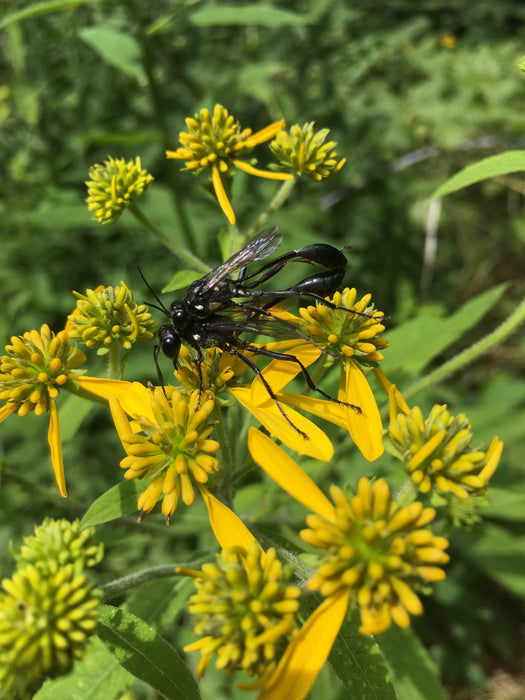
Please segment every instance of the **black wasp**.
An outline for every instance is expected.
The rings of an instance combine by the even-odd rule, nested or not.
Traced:
[[[249,351],[271,358],[293,362],[298,365],[310,389],[337,403],[342,403],[316,386],[302,362],[293,355],[280,353],[252,343],[240,336],[245,333],[260,334],[272,337],[282,336],[285,328],[288,337],[300,337],[315,345],[313,341],[294,326],[273,314],[270,308],[281,300],[303,296],[317,300],[332,308],[339,308],[323,298],[334,293],[344,277],[347,262],[343,252],[328,244],[314,244],[286,253],[263,264],[252,272],[248,272],[248,265],[271,255],[281,243],[281,237],[275,228],[266,230],[221,265],[190,285],[183,300],[174,301],[167,310],[144,279],[148,287],[172,322],[159,328],[158,343],[154,349],[154,358],[160,382],[164,386],[158,359],[160,350],[171,360],[176,368],[182,341],[195,351],[200,392],[203,388],[201,365],[204,360],[202,349],[216,347],[241,359],[259,376],[269,395],[275,402],[284,418],[299,432],[285,413],[272,389],[255,363],[241,351]],[[260,285],[271,279],[291,261],[319,265],[327,269],[307,277],[285,290],[259,289]],[[359,407],[344,403],[359,412]],[[232,275],[237,272],[237,278],[232,280]]]

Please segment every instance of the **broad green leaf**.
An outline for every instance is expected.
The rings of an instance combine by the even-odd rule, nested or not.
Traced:
[[[393,624],[388,630],[376,638],[384,659],[390,671],[397,698],[404,700],[446,700],[446,694],[440,682],[436,667],[420,641],[411,628],[401,629]]]
[[[458,531],[454,533],[453,541],[454,547],[461,547],[462,556],[470,562],[472,567],[479,570],[483,570],[487,576],[511,592],[525,599],[525,539],[507,528],[485,522],[481,531],[479,527],[472,531]]]
[[[134,681],[134,677],[115,659],[99,638],[93,637],[90,642],[89,648],[83,658],[75,662],[72,671],[66,675],[53,680],[46,681],[40,690],[33,696],[33,700],[113,700],[122,696]]]
[[[140,46],[132,36],[101,26],[85,28],[79,32],[80,37],[93,49],[99,54],[104,61],[131,77],[136,79],[140,84],[146,84],[147,80],[140,62],[141,54]]]
[[[81,423],[92,409],[94,405],[92,402],[75,395],[69,394],[66,399],[60,403],[59,412],[60,430],[63,443],[71,439],[76,433]]]
[[[481,319],[484,315],[501,297],[507,286],[503,284],[495,287],[466,302],[461,308],[447,318],[442,318],[439,308],[425,307],[416,318],[407,321],[385,334],[391,344],[385,352],[385,360],[380,364],[387,375],[392,371],[400,370],[407,375],[414,376],[421,372],[431,360],[461,337]]]
[[[162,290],[163,293],[170,292],[184,288],[203,275],[195,270],[185,269],[187,270],[181,270],[176,273]]]
[[[82,528],[94,526],[98,525],[137,511],[137,501],[138,497],[144,488],[144,484],[140,483],[136,479],[129,481],[124,481],[116,485],[107,491],[94,501],[82,519],[81,524]]]
[[[377,643],[373,636],[360,634],[358,630],[360,623],[359,611],[354,607],[341,629],[329,657],[330,664],[339,678],[353,697],[363,700],[395,700],[396,695],[392,686],[389,670],[384,661]]]
[[[272,27],[277,27],[286,25],[301,26],[309,22],[309,17],[286,10],[278,8],[270,4],[254,3],[247,5],[229,5],[220,3],[219,5],[202,7],[190,15],[190,22],[197,26],[230,25],[258,25]]]
[[[103,605],[101,609],[98,628],[100,637],[117,660],[129,671],[170,700],[198,700],[200,696],[197,684],[185,663],[173,647],[169,644],[151,627],[139,618],[119,608]]]
[[[520,522],[525,522],[525,510],[524,506],[525,500],[525,487],[522,482],[514,485],[512,489],[508,488],[501,488],[490,486],[488,494],[488,504],[483,507],[482,514],[487,517]]]
[[[525,171],[525,150],[518,150],[514,151],[509,151],[483,159],[466,167],[457,173],[436,189],[431,195],[431,199],[439,198],[481,181],[503,175],[520,171]]]
[[[141,586],[132,592],[126,606],[127,611],[147,622],[156,622],[155,627],[160,630],[173,626],[175,618],[182,608],[186,609],[186,602],[190,594],[195,591],[193,580],[189,577],[181,578],[175,576],[175,566],[173,572],[173,577],[161,578],[151,581]]]
[[[50,0],[46,2],[36,2],[20,10],[7,14],[4,18],[0,20],[0,30],[11,24],[28,18],[62,10],[67,10],[85,4],[98,2],[101,0]]]

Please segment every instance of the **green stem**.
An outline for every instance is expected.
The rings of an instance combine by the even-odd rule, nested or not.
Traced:
[[[519,326],[525,319],[525,300],[524,298],[511,315],[498,327],[491,333],[430,373],[404,391],[403,396],[407,399],[437,383],[479,357],[508,338]]]
[[[162,243],[172,252],[176,255],[183,261],[188,264],[197,271],[205,273],[209,272],[210,268],[198,258],[188,251],[175,243],[162,232],[156,225],[151,222],[139,208],[135,203],[131,203],[128,209],[135,217],[142,224]]]
[[[222,479],[218,495],[220,498],[224,499],[227,505],[231,504],[232,495],[231,491],[232,487],[233,469],[233,458],[227,434],[225,430],[223,418],[219,407],[215,405],[213,413],[215,425],[215,433],[218,439],[221,451],[221,462],[220,467]]]
[[[107,374],[108,378],[113,379],[121,379],[120,372],[120,347],[118,343],[113,343],[111,346],[109,355],[110,361],[108,366],[108,370]]]
[[[244,236],[246,242],[251,240],[260,230],[263,225],[272,214],[283,205],[290,194],[295,184],[295,179],[284,181],[279,190],[267,207],[259,216],[255,222]]]
[[[161,565],[128,575],[110,582],[100,587],[104,595],[105,601],[118,597],[130,589],[140,586],[150,581],[158,579],[162,577],[175,576],[175,565]]]

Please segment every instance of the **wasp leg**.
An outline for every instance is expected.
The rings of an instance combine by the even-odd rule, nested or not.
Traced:
[[[288,361],[296,363],[300,368],[304,378],[307,384],[310,389],[319,393],[327,399],[336,404],[354,409],[359,414],[362,412],[359,406],[346,402],[342,401],[331,396],[326,392],[317,386],[311,377],[307,369],[299,359],[295,356],[269,350],[263,347],[258,347],[249,344],[243,347],[251,351],[273,359]]]
[[[272,389],[260,370],[254,362],[240,352],[232,345],[226,345],[224,348],[225,351],[239,358],[248,365],[257,376],[259,376],[269,396],[275,403],[279,411],[288,424],[305,439],[309,439],[307,435],[295,425],[285,412]],[[258,353],[259,349],[254,346],[251,346],[251,351]]]

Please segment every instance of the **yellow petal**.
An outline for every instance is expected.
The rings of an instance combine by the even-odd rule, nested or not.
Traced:
[[[130,382],[121,380],[109,379],[86,376],[79,376],[75,375],[73,378],[75,382],[79,384],[84,389],[94,394],[103,398],[108,399],[110,395],[118,395],[124,391],[130,384]]]
[[[275,482],[295,499],[309,509],[330,520],[335,520],[335,513],[333,505],[312,480],[285,452],[268,437],[255,428],[250,428],[248,439],[248,447],[253,458]]]
[[[333,447],[330,441],[323,431],[302,415],[290,408],[286,408],[286,414],[296,428],[306,435],[306,438],[287,422],[280,412],[274,400],[270,399],[264,406],[256,406],[251,402],[251,388],[234,387],[228,391],[248,410],[253,414],[270,433],[299,454],[307,455],[325,462],[330,460],[333,455]]]
[[[247,140],[248,147],[252,148],[273,138],[285,127],[285,119],[280,120],[272,123],[251,135]]]
[[[371,462],[381,456],[384,450],[382,442],[382,424],[380,414],[373,393],[363,372],[352,359],[347,358],[345,362],[346,368],[344,397],[339,397],[348,403],[356,404],[361,409],[360,413],[350,408],[345,409],[347,418],[347,427],[356,445],[367,460]]]
[[[312,613],[299,632],[287,648],[275,671],[259,696],[257,700],[282,700],[287,697],[296,700],[303,700],[309,691],[328,656],[345,617],[348,607],[350,594],[346,588],[342,591],[327,599]]]
[[[54,401],[50,401],[49,405],[50,419],[48,438],[51,454],[52,463],[56,479],[60,493],[63,497],[67,497],[67,493],[64,472],[60,429],[56,405]]]
[[[109,404],[113,420],[118,434],[121,440],[126,436],[133,432],[129,421],[116,396],[109,396]]]
[[[15,403],[11,402],[7,402],[4,406],[0,408],[0,423],[8,416],[13,412],[14,412],[17,407]]]
[[[149,389],[139,382],[120,382],[121,386],[121,390],[117,393],[118,386],[115,386],[114,394],[118,399],[120,405],[127,415],[132,416],[139,415],[143,417],[151,423],[155,424],[155,416],[151,404],[152,394]]]
[[[275,393],[279,391],[283,388],[299,374],[301,373],[301,369],[298,363],[278,359],[274,359],[263,369],[262,374]],[[308,342],[292,348],[283,354],[296,356],[304,366],[307,367],[317,360],[321,354],[321,350]],[[252,384],[252,400],[254,404],[260,405],[268,401],[268,392],[259,376],[256,376]]]
[[[287,404],[308,412],[320,417],[346,430],[348,429],[346,413],[346,407],[334,402],[328,400],[316,398],[308,395],[304,395],[281,391],[278,395],[279,400]]]
[[[212,165],[212,181],[217,199],[230,224],[235,224],[236,219],[231,205],[226,194],[220,175],[219,169],[217,165]]]
[[[254,167],[244,161],[236,159],[232,162],[238,169],[242,170],[251,175],[262,177],[267,179],[282,180],[280,181],[291,180],[295,177],[292,174],[280,172],[263,170]]]
[[[198,487],[207,507],[211,526],[216,537],[222,549],[233,547],[241,547],[248,550],[256,538],[253,535],[240,519],[225,505],[213,496],[210,493],[205,487],[198,485]]]

